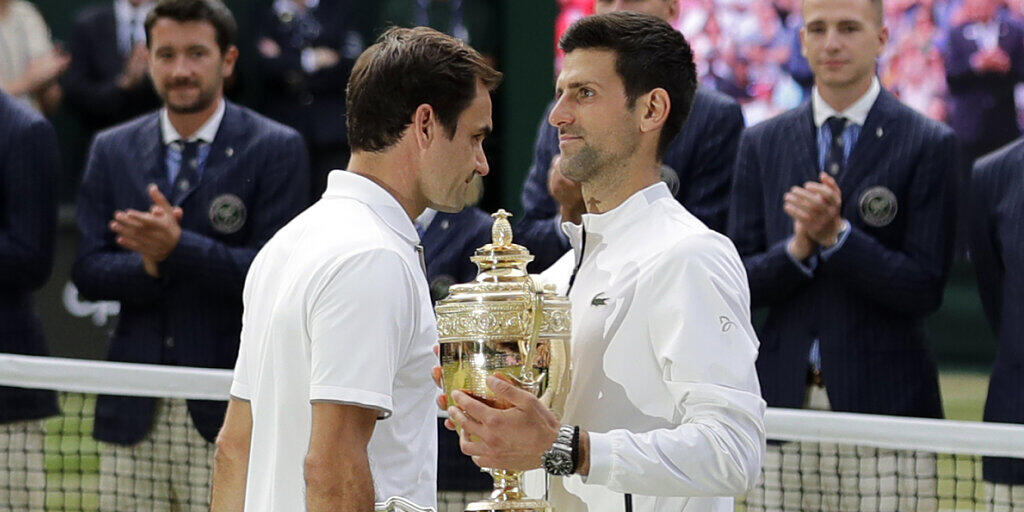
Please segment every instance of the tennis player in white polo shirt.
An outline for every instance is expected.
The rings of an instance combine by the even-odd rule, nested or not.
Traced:
[[[435,362],[436,329],[414,221],[426,207],[448,212],[461,211],[472,179],[489,171],[481,143],[492,127],[490,93],[502,79],[473,49],[458,40],[430,29],[390,29],[355,62],[347,92],[348,137],[353,152],[347,171],[331,171],[323,198],[279,231],[256,257],[245,284],[243,326],[227,415],[217,442],[212,504],[213,511],[273,512],[288,511],[367,511],[397,502],[412,510],[432,510],[436,505],[436,415],[429,371]]]
[[[765,441],[763,418],[765,410],[755,370],[758,342],[751,324],[749,291],[745,269],[731,241],[708,228],[676,201],[660,177],[661,158],[687,117],[697,88],[692,53],[683,36],[657,17],[630,12],[617,12],[580,19],[566,32],[560,43],[566,54],[548,121],[559,129],[560,172],[580,185],[587,211],[580,225],[562,225],[574,249],[544,274],[569,291],[572,308],[572,379],[563,418],[556,418],[535,396],[493,376],[487,384],[514,407],[498,410],[456,391],[450,417],[463,428],[461,447],[479,466],[526,470],[542,467],[549,475],[548,499],[557,512],[723,512],[734,510],[733,497],[745,494],[758,478]]]

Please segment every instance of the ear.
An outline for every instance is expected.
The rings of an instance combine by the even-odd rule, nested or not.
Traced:
[[[679,2],[676,0],[666,0],[668,3],[668,21],[670,24],[674,23],[678,20],[679,10]]]
[[[890,35],[888,27],[883,25],[879,33],[879,42],[880,44],[879,57],[886,47],[889,40]]]
[[[437,121],[437,115],[433,112],[433,108],[428,104],[421,104],[416,110],[413,115],[412,124],[412,132],[418,147],[422,150],[427,150],[437,136],[440,128]]]
[[[239,52],[236,46],[232,45],[225,50],[222,65],[222,78],[228,78],[234,73],[234,67],[239,55]]]
[[[653,132],[662,128],[667,120],[671,109],[671,101],[668,92],[662,88],[656,88],[651,91],[637,100],[639,105],[642,116],[640,122],[640,128],[641,132]]]

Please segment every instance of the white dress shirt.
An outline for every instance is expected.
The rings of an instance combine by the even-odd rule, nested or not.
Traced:
[[[759,474],[765,442],[763,421],[765,409],[755,369],[758,343],[751,321],[746,271],[731,241],[706,227],[674,199],[663,182],[635,193],[620,206],[602,215],[584,214],[582,227],[567,223],[562,226],[575,248],[542,275],[564,290],[582,249],[582,260],[569,296],[572,303],[572,380],[563,421],[590,432],[590,475],[550,479],[549,499],[558,512],[616,512],[625,510],[623,493],[631,493],[634,512],[733,511],[733,496],[745,494]]]

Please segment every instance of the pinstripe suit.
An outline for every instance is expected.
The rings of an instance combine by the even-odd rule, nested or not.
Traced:
[[[90,300],[120,300],[121,313],[110,341],[109,360],[223,368],[231,368],[237,356],[241,314],[241,292],[248,268],[259,249],[276,231],[307,205],[309,176],[307,151],[301,137],[293,130],[229,102],[200,179],[178,203],[184,212],[180,242],[160,266],[162,277],[156,280],[145,274],[139,254],[118,247],[108,225],[116,209],[147,210],[151,203],[145,187],[156,182],[170,198],[158,113],[151,113],[98,134],[91,148],[77,203],[78,226],[82,237],[71,277],[83,296]],[[152,427],[154,400],[103,396],[97,400],[94,435],[98,440],[130,445],[142,439]],[[189,410],[197,430],[211,442],[222,423],[225,403],[189,401]],[[216,229],[214,205],[237,200],[245,209],[237,230]]]
[[[58,170],[56,135],[51,125],[41,115],[19,100],[0,91],[0,352],[33,355],[46,355],[47,351],[41,326],[33,310],[31,294],[46,282],[53,265],[56,212],[54,189]],[[0,423],[45,417],[57,414],[56,396],[52,391],[14,389],[0,387]]]
[[[733,99],[706,88],[698,88],[691,113],[680,132],[670,145],[662,161],[677,172],[680,184],[676,199],[710,228],[724,233],[728,204],[733,160],[744,124],[740,107]],[[551,159],[558,154],[558,130],[546,121],[553,104],[548,107],[537,132],[533,162],[523,187],[522,200],[525,212],[523,219],[517,223],[515,231],[516,242],[527,247],[536,258],[531,265],[531,270],[544,270],[569,249],[569,241],[557,231],[555,219],[558,213],[558,205],[548,192],[547,183]]]
[[[764,397],[770,406],[801,408],[806,392],[809,348],[815,339],[820,340],[821,366],[832,409],[840,411],[931,417],[942,417],[935,362],[924,341],[923,319],[939,307],[950,262],[953,224],[953,195],[949,187],[961,155],[953,131],[912,111],[883,90],[873,105],[843,173],[837,178],[843,193],[842,215],[852,226],[843,244],[811,273],[802,272],[785,251],[794,223],[782,209],[783,195],[790,187],[818,178],[817,152],[811,102],[747,130],[742,137],[736,163],[728,231],[744,260],[751,288],[753,307],[768,307],[768,318],[759,333],[761,347],[757,365]],[[882,186],[894,193],[898,212],[889,224],[874,228],[861,217],[859,202],[867,190]]]
[[[1024,333],[1024,276],[1019,271],[1024,265],[1024,177],[1024,138],[1018,140],[979,160],[975,165],[972,180],[968,215],[970,224],[970,253],[978,278],[978,287],[985,313],[998,339],[999,348],[992,371],[984,416],[985,421],[1013,423],[1024,423]],[[1024,461],[1019,460],[986,458],[983,467],[985,480],[1002,483],[1024,484]]]

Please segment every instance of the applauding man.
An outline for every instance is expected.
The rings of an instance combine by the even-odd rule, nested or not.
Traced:
[[[304,207],[308,189],[307,159],[303,142],[296,132],[223,99],[223,81],[231,73],[239,52],[233,44],[235,20],[219,0],[165,0],[158,3],[145,20],[151,76],[164,108],[98,134],[92,145],[77,205],[80,246],[72,278],[85,299],[121,301],[121,313],[110,343],[110,360],[230,369],[237,355],[242,305],[241,291],[248,268],[260,247],[282,226]],[[169,507],[201,512],[209,508],[206,487],[195,482],[209,482],[215,435],[224,417],[224,403],[102,396],[97,399],[94,436],[102,442],[101,508],[113,510],[160,510]],[[133,471],[133,459],[153,459],[154,473]],[[172,437],[172,426],[188,425],[182,437]]]

